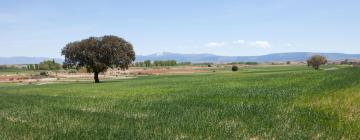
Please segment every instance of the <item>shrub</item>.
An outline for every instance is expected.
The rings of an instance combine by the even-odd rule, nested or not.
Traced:
[[[40,72],[40,75],[43,76],[48,76],[48,73],[46,72]]]
[[[236,65],[232,66],[232,71],[238,71],[238,66],[234,66]]]
[[[314,68],[315,70],[319,70],[320,65],[326,64],[327,63],[327,59],[323,56],[319,55],[315,55],[311,57],[307,60],[308,67],[309,66],[310,66]]]
[[[55,60],[46,60],[44,61],[39,64],[35,64],[35,70],[59,70],[61,69],[61,65],[55,62]]]

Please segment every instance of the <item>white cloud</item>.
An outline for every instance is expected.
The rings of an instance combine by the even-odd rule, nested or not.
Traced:
[[[206,46],[211,47],[219,47],[224,46],[228,43],[224,42],[210,42],[206,44]]]
[[[237,40],[235,41],[231,42],[234,44],[245,44],[245,40]]]
[[[269,42],[265,41],[253,41],[255,42],[250,42],[249,45],[254,46],[261,48],[271,48],[271,46]]]

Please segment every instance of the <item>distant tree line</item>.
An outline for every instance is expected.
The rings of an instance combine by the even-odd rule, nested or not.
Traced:
[[[60,64],[55,62],[55,60],[46,60],[44,61],[39,64],[31,64],[27,65],[27,69],[30,70],[59,70],[61,69],[61,65]]]
[[[156,66],[154,67],[163,66],[176,66],[178,64],[176,60],[157,60],[153,61],[153,62],[149,60],[146,60],[142,62],[135,62],[134,65],[136,67],[147,67]],[[183,65],[186,63],[178,63]],[[190,62],[189,64],[191,64]]]
[[[215,64],[213,63],[209,63],[206,62],[202,63],[196,63],[192,65],[202,66],[201,65],[211,66]]]
[[[230,62],[232,63],[228,63],[234,65],[235,64],[239,64],[252,65],[256,65],[259,63],[257,62]]]
[[[168,60],[164,61],[160,60],[157,60],[153,62],[153,65],[158,66],[175,66],[177,64],[176,60]]]
[[[176,64],[182,66],[187,65],[192,65],[192,63],[190,62],[180,62]]]
[[[25,69],[22,67],[9,66],[5,65],[0,65],[0,70],[11,69],[15,69],[13,70],[18,69]]]
[[[28,70],[39,70],[39,65],[37,64],[28,64],[27,67]]]

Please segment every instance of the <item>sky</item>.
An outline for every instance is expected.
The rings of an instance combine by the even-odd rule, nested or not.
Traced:
[[[330,52],[355,54],[360,52],[360,1],[356,0],[112,0],[63,0],[59,1],[49,0],[0,0],[0,57],[23,56],[46,57],[61,58],[61,50],[67,43],[87,38],[91,36],[116,35],[125,39],[133,44],[136,54],[144,55],[162,52],[187,53],[195,54],[200,53],[208,53],[227,56],[248,56],[287,52]]]

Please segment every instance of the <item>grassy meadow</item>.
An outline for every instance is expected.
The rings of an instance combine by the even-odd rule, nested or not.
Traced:
[[[304,66],[277,66],[275,67],[258,67],[240,68],[239,72],[223,71],[182,75],[171,75],[147,76],[124,80],[106,81],[100,84],[89,82],[34,85],[0,84],[0,139],[360,139],[360,68],[342,67],[333,68],[329,66],[324,70],[316,71]]]

